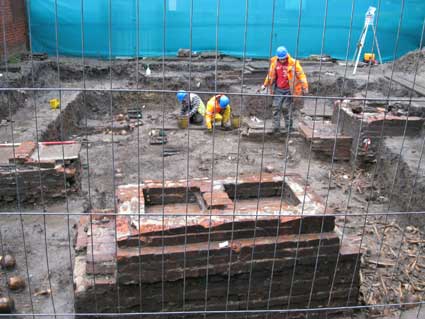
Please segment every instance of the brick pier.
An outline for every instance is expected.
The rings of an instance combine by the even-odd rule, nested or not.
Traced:
[[[96,211],[81,218],[78,229],[75,266],[75,307],[77,312],[147,312],[170,311],[223,310],[235,310],[253,309],[277,309],[351,305],[357,303],[359,280],[359,249],[346,239],[343,243],[335,231],[334,216],[316,216],[324,213],[324,207],[319,197],[296,175],[264,174],[260,180],[260,176],[243,176],[236,182],[233,177],[215,180],[199,179],[160,182],[147,180],[141,185],[124,185],[117,189],[117,217],[107,211]],[[272,288],[270,282],[272,267],[274,267]],[[208,290],[206,295],[207,273],[208,277]],[[98,309],[94,309],[96,298]]]

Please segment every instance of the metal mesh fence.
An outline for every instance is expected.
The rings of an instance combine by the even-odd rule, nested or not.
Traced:
[[[187,55],[175,60],[166,56],[167,10],[163,14],[163,57],[154,60],[141,57],[123,61],[112,58],[113,39],[120,35],[112,34],[112,6],[109,0],[109,61],[85,58],[84,1],[77,3],[81,8],[81,58],[62,57],[57,44],[55,56],[43,60],[29,48],[27,59],[12,61],[8,51],[6,1],[2,1],[3,74],[2,79],[1,145],[0,246],[2,259],[0,317],[12,316],[34,318],[168,317],[272,318],[374,315],[420,316],[425,285],[423,278],[423,174],[422,159],[424,149],[422,81],[424,60],[422,52],[424,25],[417,54],[412,55],[409,71],[401,72],[398,62],[377,66],[366,62],[353,77],[351,55],[355,49],[350,47],[355,7],[353,0],[345,61],[331,62],[325,60],[328,0],[326,0],[319,59],[314,62],[302,60],[311,86],[308,95],[286,95],[311,108],[308,116],[292,103],[288,110],[296,128],[279,134],[270,134],[272,102],[279,95],[258,91],[270,63],[253,61],[246,56],[250,0],[246,0],[244,16],[244,54],[239,60],[221,56],[219,50],[220,0],[216,1],[215,51],[205,58],[195,56],[192,49],[193,0],[187,20],[191,30]],[[203,98],[225,93],[231,100],[232,110],[244,123],[227,132],[214,124],[210,135],[197,125],[177,130],[175,95],[182,88]],[[405,1],[401,1],[393,56],[395,61],[404,15]],[[273,43],[276,0],[273,5],[269,51],[273,57]],[[300,40],[303,0],[299,0],[297,46]],[[379,29],[381,0],[378,1],[375,28]],[[56,13],[54,24],[56,40],[61,36]],[[334,127],[324,138],[320,128],[327,125]],[[400,85],[400,73],[408,74],[410,80]],[[341,160],[342,146],[348,147],[348,157]],[[311,131],[310,137],[302,133],[303,124]],[[25,283],[13,287],[17,276]],[[326,158],[316,156],[327,149]],[[8,265],[10,254],[17,261]],[[136,40],[142,30],[136,27]],[[351,138],[348,146],[343,138]]]

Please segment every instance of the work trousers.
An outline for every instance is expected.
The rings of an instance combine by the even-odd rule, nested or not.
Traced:
[[[191,116],[190,119],[190,123],[193,124],[197,124],[199,125],[203,123],[204,117],[198,112],[197,112]]]
[[[272,104],[273,120],[273,130],[280,130],[280,125],[281,113],[285,114],[284,115],[286,129],[288,130],[292,129],[292,98],[286,95],[291,95],[290,89],[282,89],[275,87],[274,90],[274,95]]]

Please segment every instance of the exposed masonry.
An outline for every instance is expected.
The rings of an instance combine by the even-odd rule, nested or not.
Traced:
[[[0,56],[3,57],[4,51],[4,46],[6,43],[7,52],[9,59],[14,54],[26,51],[27,47],[27,26],[26,7],[25,0],[5,0],[0,3],[0,9],[2,12],[2,23],[0,23],[0,34],[2,39],[0,45]],[[5,42],[4,44],[3,37],[5,37]],[[4,26],[6,30],[2,30]]]
[[[316,153],[334,158],[336,160],[355,160],[359,165],[375,161],[378,150],[380,143],[380,137],[395,136],[419,136],[425,121],[422,113],[413,107],[407,106],[408,111],[404,110],[405,106],[401,105],[402,109],[398,110],[399,105],[395,105],[391,111],[382,107],[370,106],[366,105],[363,101],[355,101],[346,100],[334,102],[332,121],[312,121],[304,120],[299,123],[299,130],[301,134]]]
[[[18,195],[21,202],[27,201],[32,202],[41,201],[41,192],[43,192],[46,201],[52,198],[63,197],[66,192],[78,192],[80,188],[80,180],[81,166],[79,154],[81,148],[80,144],[74,141],[62,142],[49,142],[37,144],[31,141],[27,141],[19,144],[0,144],[0,202],[15,202]]]
[[[81,217],[78,228],[74,274],[75,282],[75,308],[77,312],[115,312],[204,310],[206,279],[208,264],[208,281],[207,310],[224,310],[226,306],[227,286],[230,265],[230,289],[227,310],[246,309],[249,290],[248,309],[265,309],[267,305],[272,265],[274,270],[270,302],[270,308],[294,308],[353,305],[357,302],[359,283],[359,247],[356,241],[346,237],[342,243],[335,230],[334,216],[316,216],[324,213],[325,208],[320,199],[297,174],[265,174],[261,176],[241,176],[236,183],[235,178],[216,179],[213,183],[208,179],[199,179],[172,181],[146,181],[141,185],[124,185],[117,188],[117,217],[108,211],[93,211],[91,215]],[[251,285],[249,289],[249,275],[252,267]],[[318,253],[316,276],[313,280]],[[295,275],[292,279],[293,268],[296,263]],[[98,310],[94,305],[93,300],[97,300]],[[313,292],[309,303],[311,288]],[[117,294],[119,288],[119,305]]]
[[[350,160],[351,154],[352,136],[342,135],[339,131],[336,135],[336,125],[329,121],[320,121],[322,120],[312,121],[304,120],[299,123],[298,127],[301,134],[306,140],[308,145],[311,145],[313,151],[320,155],[328,156],[336,160]],[[334,142],[336,137],[336,143]]]
[[[422,129],[425,119],[421,116],[415,116],[416,112],[412,106],[408,112],[402,112],[405,114],[397,114],[397,112],[389,112],[384,108],[380,108],[364,106],[362,101],[353,101],[346,100],[342,101],[337,101],[334,105],[334,110],[333,121],[336,125],[339,111],[339,127],[338,129],[341,134],[352,136],[353,140],[351,148],[351,160],[356,160],[357,164],[372,162],[376,159],[377,153],[378,155],[381,136],[402,136],[406,133],[406,136],[418,136]]]

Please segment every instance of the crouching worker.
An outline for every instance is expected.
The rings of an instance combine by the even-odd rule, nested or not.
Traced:
[[[308,94],[308,85],[306,76],[298,60],[293,59],[288,53],[285,47],[281,46],[277,48],[276,56],[271,58],[269,72],[260,90],[265,90],[266,87],[270,87],[270,93],[274,95],[272,104],[273,120],[273,132],[280,132],[280,124],[281,112],[284,113],[285,124],[288,132],[292,129],[292,100],[291,95],[298,96]]]
[[[181,105],[181,109],[180,116],[188,116],[190,124],[202,124],[204,119],[205,113],[205,106],[203,102],[199,96],[193,93],[188,94],[185,90],[181,90],[177,92],[177,98]]]
[[[205,123],[207,128],[211,133],[213,126],[216,123],[221,122],[221,126],[227,129],[230,129],[230,123],[231,111],[230,100],[227,96],[223,95],[216,95],[211,98],[208,102],[205,117]]]

